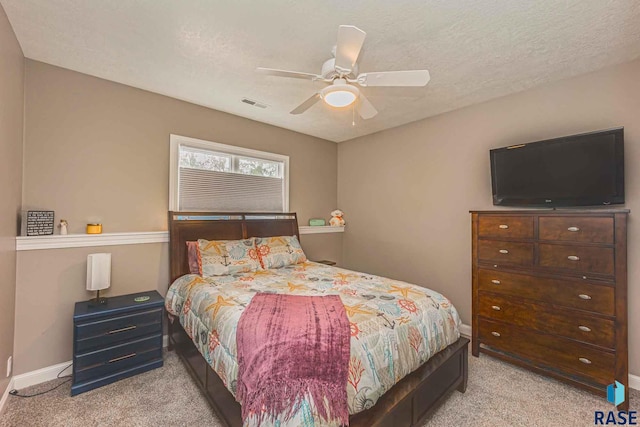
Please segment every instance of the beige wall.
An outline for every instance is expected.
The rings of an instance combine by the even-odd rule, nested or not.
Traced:
[[[300,235],[300,242],[308,258],[315,261],[326,260],[336,261],[338,265],[342,265],[342,240],[343,236],[342,233],[331,233],[329,234],[320,234]]]
[[[306,225],[311,217],[329,217],[337,202],[337,147],[334,143],[279,128],[38,62],[26,60],[24,208],[44,208],[56,211],[56,219],[68,219],[70,233],[83,232],[85,223],[93,216],[101,217],[105,232],[166,230],[169,174],[169,134],[176,134],[282,154],[290,156],[290,209],[298,212],[300,224]],[[17,263],[15,373],[19,374],[70,360],[72,355],[72,316],[74,303],[91,297],[85,290],[86,255],[95,252],[112,252],[113,284],[106,295],[115,295],[157,288],[163,295],[168,286],[168,244],[140,245],[28,251],[19,251]],[[302,235],[301,242],[310,259],[341,260],[342,234]]]
[[[72,352],[73,323],[72,319],[75,302],[87,300],[96,295],[85,290],[86,272],[86,258],[89,253],[110,252],[112,256],[112,285],[104,295],[119,295],[157,289],[164,295],[168,286],[169,276],[167,264],[168,254],[168,244],[154,244],[24,251],[20,251],[17,258],[18,280],[16,299],[15,373],[20,374],[71,360]]]
[[[4,392],[9,380],[5,376],[6,359],[13,354],[14,326],[14,315],[16,264],[15,239],[17,227],[17,218],[21,202],[24,91],[24,56],[3,9],[0,5],[0,179],[0,344],[0,395]]]
[[[310,217],[328,217],[331,210],[335,209],[337,185],[336,144],[324,140],[206,108],[160,95],[34,61],[26,60],[26,133],[25,137],[24,206],[31,208],[46,208],[56,211],[56,218],[68,219],[70,233],[80,232],[91,217],[100,217],[105,232],[166,230],[169,174],[169,134],[175,134],[271,152],[290,156],[290,209],[297,212],[301,223],[305,225]]]
[[[349,268],[377,273],[417,283],[441,292],[450,297],[460,312],[463,322],[469,325],[471,310],[471,231],[469,209],[492,209],[490,178],[489,148],[620,126],[625,126],[626,206],[631,209],[628,239],[630,329],[630,371],[640,376],[640,330],[632,325],[640,325],[640,311],[634,306],[640,299],[640,227],[635,219],[640,213],[640,80],[640,60],[627,64],[548,85],[339,144],[338,161],[338,205],[345,213],[348,226],[344,236],[344,265]]]

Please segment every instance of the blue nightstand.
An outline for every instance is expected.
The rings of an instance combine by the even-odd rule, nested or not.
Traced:
[[[156,291],[145,292],[108,298],[106,304],[96,304],[92,301],[76,302],[73,320],[74,327],[73,378],[71,396],[162,366],[162,324],[164,305],[164,298]]]

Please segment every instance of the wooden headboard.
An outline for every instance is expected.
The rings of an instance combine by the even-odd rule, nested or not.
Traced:
[[[170,263],[170,278],[172,282],[179,277],[189,273],[186,242],[199,239],[214,240],[235,240],[253,237],[291,236],[296,235],[299,239],[299,232],[296,213],[240,213],[198,212],[179,212],[169,211],[169,225],[170,247],[169,253]]]

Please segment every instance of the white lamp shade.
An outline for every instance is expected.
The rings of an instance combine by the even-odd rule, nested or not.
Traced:
[[[86,288],[90,291],[95,291],[105,289],[110,287],[111,271],[111,253],[98,253],[96,254],[89,254],[87,258],[87,277]]]

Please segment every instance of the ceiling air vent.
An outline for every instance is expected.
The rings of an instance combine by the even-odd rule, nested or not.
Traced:
[[[261,108],[267,108],[267,105],[254,100],[253,100],[246,98],[242,98],[241,101],[246,104]]]

